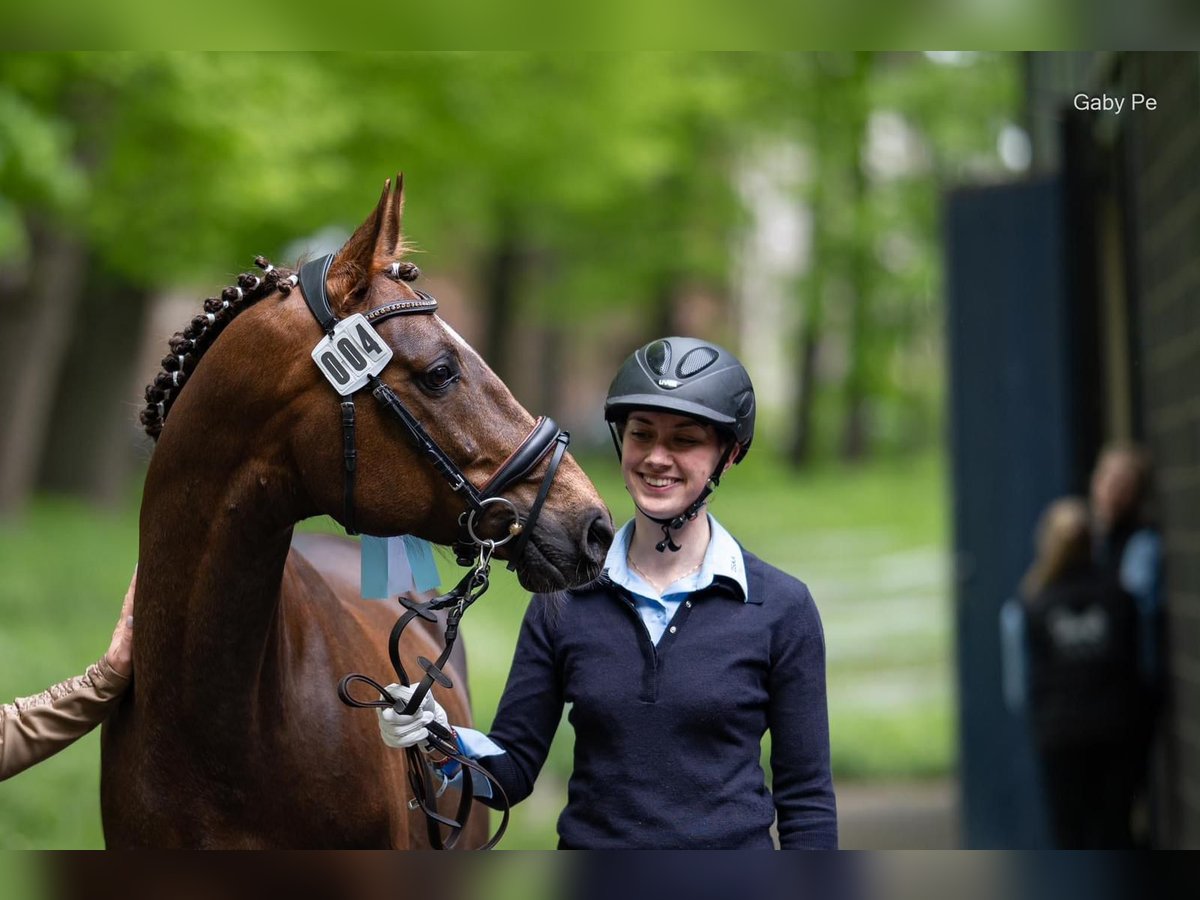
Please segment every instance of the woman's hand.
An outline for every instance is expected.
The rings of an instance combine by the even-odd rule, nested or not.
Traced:
[[[409,747],[424,741],[429,735],[428,725],[435,721],[448,731],[450,727],[445,711],[430,692],[426,694],[418,710],[413,715],[407,715],[397,712],[394,708],[377,709],[382,740],[390,747],[399,749]],[[397,684],[387,685],[387,693],[397,700],[408,701],[415,691],[415,686],[404,686]],[[420,748],[428,752],[428,745],[424,745]]]
[[[119,618],[114,629],[110,645],[105,655],[109,664],[118,674],[128,677],[132,672],[132,646],[133,610],[137,571],[136,566],[123,601]]]

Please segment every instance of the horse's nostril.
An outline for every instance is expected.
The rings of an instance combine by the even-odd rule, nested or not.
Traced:
[[[602,562],[605,557],[612,542],[614,534],[610,517],[606,512],[598,510],[589,524],[585,537],[587,553],[590,559],[597,562]]]

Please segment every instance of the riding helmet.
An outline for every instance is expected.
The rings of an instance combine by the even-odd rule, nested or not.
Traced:
[[[620,367],[609,388],[605,404],[605,420],[613,424],[623,421],[632,410],[652,409],[688,416],[712,424],[732,437],[740,447],[734,462],[739,462],[746,455],[753,437],[756,407],[753,386],[745,368],[732,353],[711,342],[689,337],[668,337],[653,341],[635,351]]]

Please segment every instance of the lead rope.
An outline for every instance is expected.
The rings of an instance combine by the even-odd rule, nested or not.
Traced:
[[[448,689],[454,686],[444,669],[458,637],[459,625],[464,612],[489,588],[490,562],[495,543],[488,541],[481,544],[475,565],[452,590],[428,601],[416,602],[402,596],[397,599],[406,610],[395,623],[388,641],[389,658],[400,684],[409,687],[411,682],[400,657],[399,649],[402,634],[409,624],[418,617],[436,623],[435,610],[448,609],[444,649],[435,662],[419,656],[417,662],[425,674],[407,703],[390,695],[386,689],[368,676],[357,673],[346,675],[338,685],[338,697],[348,706],[362,708],[392,708],[403,715],[414,715],[435,682]],[[424,813],[431,845],[435,849],[451,849],[455,847],[467,823],[474,801],[474,776],[478,775],[489,781],[501,804],[502,820],[495,833],[479,849],[487,850],[495,847],[504,835],[509,821],[510,807],[505,791],[495,777],[475,761],[462,753],[452,732],[436,722],[429,723],[426,743],[461,766],[462,781],[460,798],[454,818],[442,815],[435,804],[439,792],[433,784],[432,765],[415,745],[405,748],[408,780],[414,796],[409,802],[409,809],[420,809]],[[383,700],[362,701],[352,696],[349,689],[353,682],[363,682],[379,693]],[[439,825],[447,827],[450,834],[443,840]]]

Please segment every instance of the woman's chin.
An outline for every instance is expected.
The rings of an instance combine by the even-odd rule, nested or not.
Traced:
[[[670,518],[681,513],[685,504],[681,496],[646,495],[643,491],[634,496],[641,511],[652,518]]]

